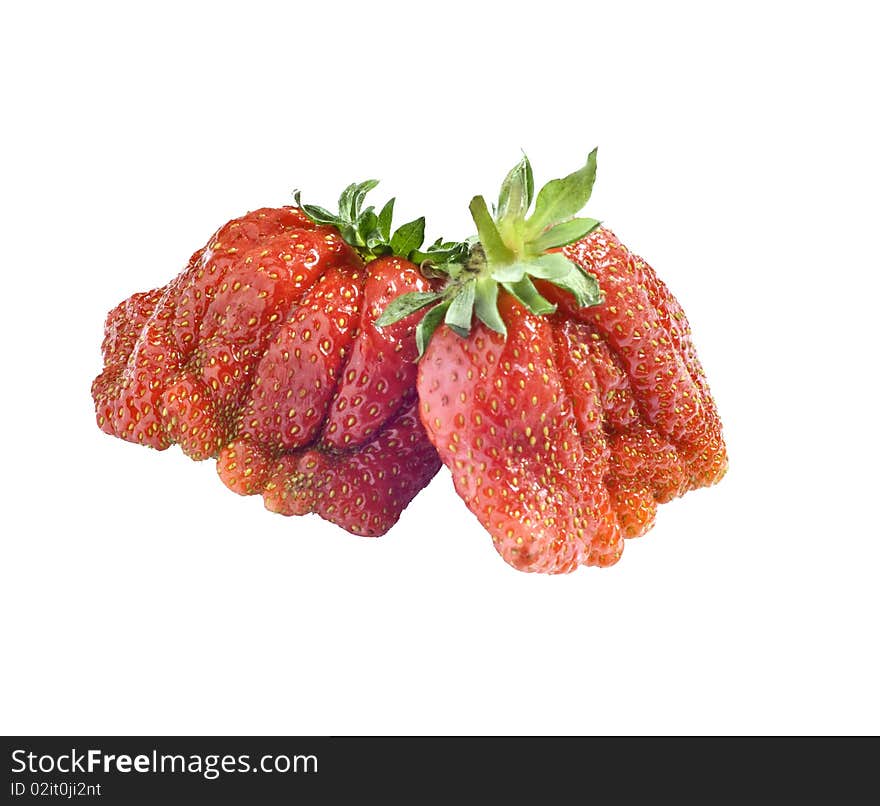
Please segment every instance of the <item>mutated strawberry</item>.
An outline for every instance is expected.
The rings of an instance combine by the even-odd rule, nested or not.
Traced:
[[[431,293],[432,285],[405,256],[447,258],[455,250],[440,243],[421,253],[425,219],[417,219],[391,233],[393,199],[378,214],[362,205],[375,181],[349,186],[341,197],[339,215],[311,205],[258,210],[225,224],[166,287],[132,296],[109,313],[103,346],[105,369],[92,385],[98,423],[106,433],[161,450],[176,442],[195,461],[215,457],[223,483],[239,494],[263,494],[267,508],[288,515],[316,512],[353,533],[380,535],[392,526],[411,499],[434,475],[441,464],[416,414],[415,315],[380,328],[375,322],[383,309],[401,293]]]
[[[448,273],[446,285],[429,294],[399,296],[379,322],[389,322],[431,305],[418,327],[417,341],[424,352],[418,376],[420,415],[430,438],[453,477],[457,492],[489,531],[501,556],[519,570],[560,573],[585,565],[610,566],[620,558],[625,538],[641,535],[653,525],[657,504],[719,480],[728,465],[719,421],[682,309],[650,267],[592,219],[572,218],[589,199],[596,170],[595,150],[583,168],[563,179],[551,181],[538,193],[533,214],[527,218],[533,195],[532,170],[526,158],[506,177],[494,219],[481,196],[470,203],[479,238],[466,259],[434,268]]]

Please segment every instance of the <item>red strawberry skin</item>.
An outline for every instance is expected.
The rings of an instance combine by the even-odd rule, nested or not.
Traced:
[[[571,572],[581,565],[611,566],[621,557],[625,538],[642,535],[653,525],[657,504],[719,480],[728,466],[720,423],[681,308],[647,264],[627,250],[609,230],[598,229],[563,252],[597,278],[606,298],[601,305],[577,309],[569,294],[548,283],[535,282],[542,294],[560,307],[551,317],[534,316],[505,292],[499,296],[499,311],[507,327],[507,339],[477,322],[466,340],[442,326],[432,338],[419,369],[420,417],[443,462],[451,469],[456,490],[490,533],[501,556],[518,570],[552,573]]]
[[[296,208],[260,209],[227,223],[190,260],[183,272],[165,287],[130,297],[108,314],[102,348],[105,368],[91,386],[99,426],[109,434],[161,450],[176,443],[194,460],[217,458],[220,478],[238,494],[263,494],[268,509],[290,515],[314,511],[355,534],[379,535],[391,527],[409,502],[440,468],[439,460],[415,414],[414,315],[383,329],[374,325],[378,312],[398,294],[431,289],[414,265],[397,257],[384,257],[365,264],[332,226],[318,226]]]

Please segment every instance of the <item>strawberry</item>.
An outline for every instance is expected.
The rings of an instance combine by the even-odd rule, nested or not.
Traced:
[[[349,186],[341,197],[339,215],[296,199],[298,207],[257,210],[224,224],[168,286],[131,296],[108,314],[103,345],[104,369],[91,386],[99,426],[108,434],[161,450],[177,443],[192,460],[216,458],[219,476],[231,490],[244,495],[262,494],[268,509],[287,515],[314,512],[356,534],[379,535],[390,529],[414,495],[434,476],[441,464],[417,416],[415,315],[382,327],[375,321],[388,304],[404,293],[432,294],[432,285],[405,256],[447,258],[457,247],[439,242],[421,253],[425,219],[417,219],[391,233],[393,199],[378,213],[361,205],[376,181]]]
[[[720,480],[727,465],[721,425],[681,307],[649,265],[631,252],[595,219],[573,217],[587,202],[595,179],[596,151],[581,170],[543,186],[528,217],[534,194],[531,166],[525,157],[505,179],[494,218],[479,195],[470,202],[479,240],[464,257],[457,255],[433,269],[446,274],[446,284],[430,293],[398,296],[379,321],[382,325],[429,307],[417,328],[417,344],[424,353],[418,372],[419,413],[429,437],[453,477],[456,490],[491,535],[503,559],[519,570],[553,573],[570,572],[582,565],[609,566],[620,558],[626,538],[642,535],[653,525],[658,504]]]

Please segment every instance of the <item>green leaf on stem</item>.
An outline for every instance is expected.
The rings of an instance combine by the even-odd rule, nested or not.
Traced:
[[[374,324],[380,327],[391,325],[411,314],[431,304],[442,297],[442,292],[411,292],[400,296],[391,301]]]
[[[313,205],[305,204],[300,207],[315,223],[324,224],[337,225],[340,221],[339,217],[333,214],[321,207]]]
[[[373,189],[379,184],[379,180],[368,180],[357,185],[352,197],[352,220],[357,220],[365,197],[368,192]]]
[[[408,257],[410,253],[422,246],[424,240],[425,220],[424,216],[407,223],[398,228],[391,237],[390,245],[393,253],[404,257]]]
[[[563,178],[552,180],[545,185],[538,194],[533,215],[526,222],[526,235],[529,240],[535,240],[546,228],[566,220],[577,214],[589,200],[596,177],[596,148],[589,155],[586,163],[582,168]]]
[[[495,222],[488,210],[485,200],[482,196],[475,196],[469,206],[473,219],[476,225],[479,239],[491,264],[501,265],[513,262],[514,258],[513,252],[502,239]]]
[[[503,265],[494,269],[491,274],[492,279],[500,283],[513,282],[517,282],[523,278],[528,272],[530,268],[530,264],[521,261]]]
[[[462,285],[452,299],[444,318],[445,323],[459,335],[465,337],[469,334],[472,320],[474,305],[476,284],[475,280],[469,280]]]
[[[490,277],[483,277],[477,278],[475,291],[474,310],[478,319],[491,329],[506,336],[506,326],[499,313],[497,305],[498,293],[498,283]]]
[[[601,224],[598,220],[590,218],[575,218],[553,226],[544,232],[529,244],[530,248],[538,252],[543,252],[550,249],[564,246],[579,240],[597,228]]]
[[[418,358],[422,357],[429,341],[436,329],[442,322],[446,312],[451,303],[447,301],[439,304],[429,310],[424,316],[417,327],[415,335],[418,352]]]
[[[363,243],[367,244],[369,238],[374,235],[378,235],[377,229],[378,225],[378,218],[371,206],[360,214],[357,225],[359,235]]]
[[[547,315],[556,312],[556,306],[541,296],[531,281],[528,277],[525,277],[517,283],[502,283],[503,287],[513,296],[519,301],[531,312],[537,315]]]
[[[554,280],[566,276],[574,265],[563,255],[559,253],[541,255],[533,259],[526,264],[527,274],[535,278],[550,280]]]
[[[395,198],[391,198],[383,207],[378,216],[378,226],[379,234],[383,242],[390,243],[391,232],[391,228]]]
[[[570,263],[570,271],[562,277],[548,280],[553,284],[571,293],[575,298],[578,307],[586,307],[600,304],[604,298],[596,278],[592,275],[583,271],[576,264]]]
[[[339,198],[339,217],[349,222],[353,220],[353,200],[358,187],[357,183],[352,183],[343,190]]]
[[[534,191],[532,169],[527,157],[525,154],[519,163],[509,172],[502,185],[496,212],[496,218],[499,230],[506,238],[516,237],[516,230],[525,217],[531,204]]]

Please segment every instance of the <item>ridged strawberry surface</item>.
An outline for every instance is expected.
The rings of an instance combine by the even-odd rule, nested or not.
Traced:
[[[366,264],[333,226],[317,224],[297,208],[260,209],[227,223],[190,260],[183,272],[163,288],[133,295],[108,314],[102,348],[105,368],[92,386],[98,424],[107,434],[162,450],[176,443],[194,460],[217,458],[221,480],[239,494],[263,494],[267,508],[288,515],[314,512],[352,532],[375,536],[388,530],[415,494],[434,476],[440,464],[416,414],[414,315],[384,328],[374,324],[383,308],[400,293],[430,291],[430,284],[408,260],[386,255]]]
[[[550,315],[537,315],[510,294],[501,291],[497,305],[506,329],[506,337],[477,321],[466,339],[445,325],[435,332],[419,368],[420,415],[430,438],[453,476],[456,490],[487,529],[503,559],[519,570],[558,573],[571,571],[582,565],[610,566],[620,558],[626,538],[642,535],[653,525],[657,504],[719,480],[728,466],[720,422],[692,342],[688,322],[680,306],[648,264],[628,251],[608,229],[599,229],[563,249],[564,255],[594,277],[605,296],[602,303],[582,308],[566,290],[536,278],[535,288],[558,308]]]
[[[728,463],[719,417],[680,305],[650,267],[595,219],[577,217],[593,191],[597,153],[593,149],[583,167],[536,190],[526,155],[507,175],[495,204],[475,195],[469,206],[478,234],[462,242],[438,240],[423,250],[424,217],[392,230],[393,198],[378,212],[362,205],[375,180],[349,185],[340,196],[338,214],[296,199],[297,207],[258,210],[224,225],[168,286],[129,297],[107,317],[103,347],[105,369],[92,386],[99,426],[109,434],[162,450],[176,443],[194,460],[214,458],[225,486],[242,495],[262,494],[267,509],[286,515],[316,514],[356,534],[382,535],[444,463],[452,473],[456,491],[489,532],[500,555],[517,570],[555,574],[618,562],[626,539],[642,535],[654,525],[658,505],[720,480]]]

